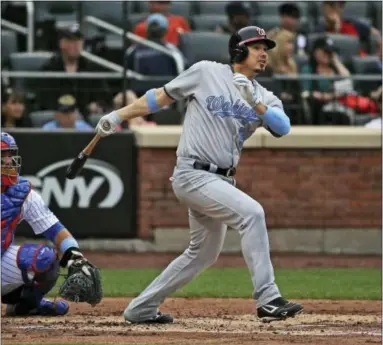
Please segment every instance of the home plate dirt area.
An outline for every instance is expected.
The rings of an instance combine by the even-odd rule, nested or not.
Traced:
[[[21,344],[25,343],[46,344],[175,344],[179,345],[198,344],[231,344],[235,345],[248,344],[266,345],[293,344],[357,345],[362,344],[382,344],[382,303],[378,301],[344,301],[310,300],[299,301],[305,306],[304,312],[293,319],[265,324],[255,318],[255,305],[251,299],[181,298],[170,298],[162,305],[161,310],[172,314],[175,318],[175,323],[170,325],[133,325],[123,320],[122,313],[131,298],[104,298],[102,302],[94,308],[84,304],[72,304],[69,314],[64,317],[54,318],[33,317],[27,318],[12,318],[2,317],[2,344]],[[143,267],[154,267],[153,262],[162,267],[175,256],[160,255],[156,260],[149,260],[145,266],[141,259],[149,254],[119,254],[118,267],[124,265],[120,258],[126,259],[124,268],[129,268],[129,262],[140,262]],[[352,258],[327,259],[332,267],[344,267],[346,263],[353,267],[361,265],[372,267],[380,264],[380,260],[374,258],[375,262],[359,257],[354,263]],[[114,256],[109,253],[101,255],[95,263],[102,267],[116,267],[116,265],[105,265],[104,259],[110,260]],[[290,256],[290,267],[302,266],[302,256],[293,260]],[[319,264],[319,256],[305,261],[309,267],[313,261]],[[96,253],[89,253],[89,260],[96,258]],[[227,266],[220,260],[217,265]],[[283,266],[287,265],[286,257],[283,261]]]

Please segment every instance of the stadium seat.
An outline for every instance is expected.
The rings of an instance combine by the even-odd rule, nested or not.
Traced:
[[[353,56],[351,59],[351,67],[354,74],[367,75],[372,73],[371,71],[378,71],[378,66],[380,63],[380,59],[374,55],[364,56],[365,57]],[[354,83],[357,90],[363,93],[368,93],[374,90],[379,82],[377,81],[359,80]]]
[[[374,27],[376,27],[381,33],[382,29],[382,3],[381,1],[377,2],[378,1],[374,1],[370,3],[370,12],[369,17],[372,19]]]
[[[9,63],[9,58],[12,53],[16,53],[17,51],[17,34],[13,31],[6,30],[2,30],[1,33],[1,66],[3,67]]]
[[[89,1],[84,1],[82,6],[83,16],[93,16],[109,23],[120,27],[124,24],[123,19],[123,10],[122,1],[99,1],[95,2]],[[128,14],[131,13],[128,9]]]
[[[260,27],[268,31],[276,27],[280,27],[280,17],[278,16],[268,16],[270,15],[265,16],[259,15],[261,16],[256,16],[251,18],[252,25],[255,25]],[[313,25],[311,21],[306,17],[301,17],[300,24],[300,31],[308,34],[312,32],[313,30]]]
[[[187,18],[191,15],[192,9],[192,2],[174,1],[172,1],[170,7],[169,12],[174,15],[178,15],[183,16]],[[137,12],[149,12],[149,6],[147,1],[141,1],[137,2]]]
[[[368,50],[369,54],[373,55],[377,54],[379,48],[379,44],[380,38],[375,36],[370,35],[370,39],[367,45],[368,46],[367,52]]]
[[[30,113],[29,116],[31,120],[32,124],[32,126],[36,128],[40,128],[46,123],[52,120],[54,120],[55,116],[55,111],[53,110],[45,110],[43,111],[35,111]]]
[[[347,1],[344,8],[344,17],[349,17],[358,18],[363,17],[367,18],[369,13],[369,5],[367,1]]]
[[[132,31],[134,30],[135,26],[151,14],[147,12],[142,12],[144,13],[139,13],[129,14],[128,19],[129,23],[129,27],[130,27]]]
[[[40,22],[47,20],[57,20],[60,16],[64,16],[69,17],[74,20],[78,19],[77,18],[78,6],[78,1],[34,1],[35,7],[35,21]]]
[[[231,35],[212,32],[190,32],[180,35],[180,49],[190,64],[193,64],[202,60],[207,60],[225,63],[229,63],[228,42]]]
[[[353,36],[338,34],[327,34],[327,37],[331,38],[334,42],[334,46],[335,46],[337,51],[340,56],[346,59],[350,59],[352,56],[359,55],[359,51],[360,45],[358,38]],[[314,33],[307,36],[307,47],[310,51],[314,41],[318,38],[323,36],[323,33]]]
[[[227,18],[225,15],[203,14],[201,15],[195,15],[191,17],[191,24],[193,29],[197,31],[214,31],[217,27],[219,25],[225,25],[227,22]]]
[[[41,52],[24,52],[12,53],[10,56],[10,71],[39,71],[45,62],[49,60],[53,56],[52,52],[39,51]],[[22,92],[33,91],[33,80],[35,81],[37,79],[25,78],[15,78],[12,84],[17,89]]]
[[[208,14],[225,15],[226,13],[225,9],[227,5],[230,1],[199,1],[197,5],[198,11],[201,14]]]
[[[351,58],[352,68],[353,72],[357,74],[364,74],[367,70],[372,68],[380,64],[380,58],[375,55],[370,55],[366,56],[354,56]]]
[[[260,16],[252,17],[251,20],[252,24],[260,27],[264,29],[266,32],[276,27],[279,27],[280,23],[280,19],[279,16],[275,15],[264,15],[266,16],[258,15]]]
[[[53,56],[52,52],[39,51],[35,52],[22,52],[12,53],[10,56],[10,60],[11,70],[16,71],[38,71],[46,61],[47,61]]]

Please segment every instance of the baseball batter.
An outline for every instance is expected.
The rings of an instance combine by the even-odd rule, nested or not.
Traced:
[[[177,162],[171,181],[174,192],[178,199],[188,207],[191,239],[189,247],[164,270],[143,292],[128,305],[124,313],[125,319],[133,323],[172,323],[173,319],[171,315],[159,313],[159,307],[166,297],[185,285],[203,270],[215,262],[222,248],[228,225],[240,232],[242,249],[254,286],[253,297],[256,301],[257,315],[264,321],[280,320],[294,316],[303,310],[302,306],[288,301],[283,298],[275,282],[269,251],[269,243],[263,208],[259,203],[235,187],[235,174],[244,142],[258,127],[263,127],[277,137],[289,134],[290,122],[281,102],[274,94],[263,87],[254,79],[257,74],[265,69],[268,59],[267,51],[275,47],[275,42],[267,38],[264,29],[254,26],[244,28],[231,36],[229,43],[231,66],[208,61],[203,61],[196,63],[162,88],[149,90],[145,95],[132,104],[102,117],[96,128],[101,136],[111,135],[121,121],[152,113],[177,100],[189,99],[182,133],[177,151]]]
[[[66,228],[48,208],[39,194],[31,188],[31,184],[19,175],[21,167],[21,158],[18,154],[18,147],[15,140],[9,133],[1,132],[1,291],[2,303],[6,305],[6,316],[30,316],[34,315],[55,316],[61,316],[67,314],[70,305],[64,300],[52,301],[43,297],[55,286],[59,273],[60,266],[70,268],[75,265],[82,267],[88,262],[81,253],[77,242]],[[56,248],[43,244],[24,243],[20,246],[13,244],[17,224],[24,219],[28,222],[36,235],[41,235],[54,244]]]

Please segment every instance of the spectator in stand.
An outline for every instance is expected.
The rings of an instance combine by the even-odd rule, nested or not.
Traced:
[[[138,73],[148,76],[177,76],[177,69],[175,61],[172,57],[152,48],[143,45],[137,44],[130,47],[129,48],[126,55],[128,68]],[[176,53],[183,58],[182,54],[176,46],[170,43],[166,42],[165,38],[168,32],[169,26],[168,18],[161,14],[158,13],[150,15],[147,19],[147,39],[160,45],[167,49]]]
[[[306,38],[307,34],[300,26],[301,22],[300,21],[301,15],[299,7],[293,3],[283,3],[278,8],[280,19],[280,25],[270,30],[267,34],[267,36],[272,36],[282,29],[289,31],[295,34],[295,43],[298,55],[304,55],[307,42]]]
[[[293,3],[283,3],[283,4],[279,6],[280,26],[272,29],[267,33],[267,37],[273,34],[273,31],[277,31],[281,29],[284,29],[290,31],[294,33],[298,33],[298,31],[300,24],[300,15],[301,17],[300,11],[298,6]]]
[[[191,31],[189,24],[185,18],[177,15],[173,15],[169,13],[169,8],[172,1],[149,1],[149,13],[153,14],[157,13],[166,16],[168,20],[168,30],[166,35],[164,39],[168,43],[174,44],[175,46],[179,46],[179,35],[185,32]],[[144,38],[147,38],[147,20],[145,19],[136,25],[134,32],[135,34]]]
[[[125,92],[125,104],[124,101],[123,96],[124,96],[123,92],[118,93],[114,98],[113,100],[113,104],[114,110],[116,110],[128,105],[132,103],[139,98],[137,96],[133,91],[129,90]],[[128,127],[135,126],[154,126],[158,125],[154,122],[150,121],[147,120],[147,116],[145,117],[141,117],[135,118],[130,121],[128,125]],[[123,128],[118,128],[119,131]]]
[[[309,57],[309,63],[302,67],[301,74],[312,74],[326,76],[338,76],[346,77],[350,76],[349,70],[343,65],[335,51],[334,46],[334,42],[329,38],[324,36],[319,38],[313,43],[312,50]],[[322,109],[324,105],[335,100],[334,87],[334,82],[330,79],[325,79],[315,80],[305,79],[301,81],[302,90],[304,91],[304,96],[309,102],[312,116],[313,124],[326,124],[327,120],[322,113]]]
[[[1,116],[1,124],[2,128],[8,128],[33,127],[30,119],[25,113],[26,109],[24,101],[24,98],[22,94],[10,88],[3,86],[2,89],[2,96],[1,103],[2,101]]]
[[[45,124],[42,128],[46,130],[67,129],[77,129],[83,131],[91,131],[94,129],[88,123],[83,120],[79,120],[79,115],[77,109],[76,99],[71,95],[62,95],[57,101],[55,119]]]
[[[276,74],[294,77],[297,77],[297,65],[294,59],[294,47],[295,35],[293,32],[283,29],[273,31],[271,36],[267,36],[276,42],[276,47],[269,52],[269,60],[268,67],[272,70],[272,74]],[[282,80],[277,83],[279,91],[275,90],[279,97],[282,101],[287,111],[286,112],[290,116],[291,124],[300,124],[301,118],[299,106],[300,100],[300,84],[298,80]]]
[[[218,25],[215,31],[222,33],[227,33],[232,34],[244,27],[251,25],[250,20],[250,16],[251,12],[248,4],[244,3],[240,1],[235,1],[227,4],[225,10],[226,10],[226,14],[228,18],[228,24],[222,26]]]
[[[63,94],[72,94],[78,101],[78,107],[81,113],[86,116],[90,113],[103,113],[108,103],[110,104],[112,96],[107,83],[102,79],[60,79],[55,78],[47,80],[45,78],[39,85],[39,94],[38,101],[42,109],[54,109],[57,99]],[[42,71],[52,71],[72,73],[75,72],[101,72],[106,70],[85,59],[81,54],[83,47],[83,35],[76,24],[61,30],[59,43],[60,51],[42,66]]]
[[[335,33],[354,36],[358,37],[362,47],[360,51],[360,55],[363,56],[368,54],[368,49],[366,49],[365,44],[371,42],[371,37],[374,36],[378,39],[378,46],[377,51],[380,52],[382,48],[381,41],[381,33],[375,28],[370,25],[366,22],[357,18],[344,18],[344,11],[345,1],[324,1],[322,4],[322,10],[324,18],[324,24],[319,25],[316,31],[320,32]]]

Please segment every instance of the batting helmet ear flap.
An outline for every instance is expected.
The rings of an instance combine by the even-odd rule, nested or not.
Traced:
[[[238,63],[240,63],[244,61],[247,57],[249,53],[249,51],[248,47],[244,44],[238,44],[236,48],[234,49],[234,53],[233,62]]]

